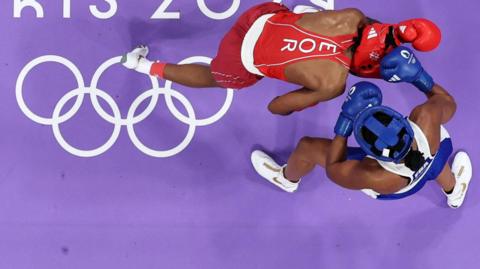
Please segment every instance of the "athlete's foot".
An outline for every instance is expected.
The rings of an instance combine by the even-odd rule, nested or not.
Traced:
[[[150,70],[153,63],[153,62],[148,60],[146,57],[148,55],[149,51],[148,47],[143,45],[141,45],[124,55],[123,56],[121,60],[122,65],[129,69],[132,69],[144,74],[150,75]]]
[[[452,166],[452,172],[456,180],[456,183],[453,190],[450,194],[446,194],[447,196],[447,201],[448,205],[452,208],[457,208],[462,205],[466,195],[470,181],[472,177],[472,165],[469,157],[466,152],[458,152],[455,156]]]
[[[291,193],[296,191],[298,187],[300,180],[296,182],[293,182],[285,178],[284,174],[284,170],[285,164],[283,167],[279,165],[270,157],[265,153],[259,150],[254,150],[251,155],[251,161],[257,173],[261,176],[266,179],[273,184],[285,191]]]

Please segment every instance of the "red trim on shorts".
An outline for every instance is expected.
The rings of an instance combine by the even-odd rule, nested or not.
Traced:
[[[262,15],[290,11],[284,5],[272,2],[268,2],[251,8],[241,15],[237,21],[221,41],[217,55],[211,62],[211,72],[213,77],[219,86],[226,88],[241,89],[253,85],[264,77],[249,73],[243,65],[241,58],[241,49],[244,37],[254,22]]]

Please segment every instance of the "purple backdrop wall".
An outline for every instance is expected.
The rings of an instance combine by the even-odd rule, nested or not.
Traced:
[[[260,145],[284,160],[297,141],[304,135],[330,137],[342,98],[288,117],[277,117],[268,113],[266,106],[273,97],[295,87],[284,83],[265,80],[253,87],[232,94],[221,90],[195,90],[175,85],[171,87],[185,96],[168,103],[161,91],[156,104],[141,103],[134,118],[127,113],[138,96],[152,87],[149,80],[115,65],[105,71],[99,79],[97,89],[90,88],[93,75],[103,63],[140,43],[149,44],[154,58],[175,62],[194,56],[214,57],[219,39],[244,9],[261,1],[245,0],[235,1],[229,18],[217,20],[209,18],[200,7],[203,2],[213,11],[222,12],[230,8],[232,1],[159,1],[72,1],[69,10],[59,1],[38,1],[44,18],[37,18],[33,8],[26,7],[19,18],[15,18],[14,3],[21,6],[22,1],[3,1],[0,10],[0,30],[3,38],[0,44],[0,118],[2,125],[0,164],[0,268],[384,268],[474,268],[478,259],[480,235],[477,231],[480,222],[478,181],[474,177],[465,205],[459,210],[447,209],[442,192],[432,183],[414,197],[394,202],[375,201],[358,192],[341,189],[328,181],[320,168],[304,179],[298,193],[291,195],[281,192],[258,177],[251,168],[249,157],[250,151]],[[424,1],[336,0],[335,8],[358,7],[371,17],[390,22],[416,17],[427,17],[437,22],[443,30],[444,41],[434,53],[418,55],[432,75],[454,94],[460,106],[455,119],[447,125],[457,149],[467,149],[471,154],[475,168],[479,165],[479,146],[476,142],[480,95],[475,82],[479,73],[480,53],[476,45],[480,39],[471,27],[480,25],[478,14],[480,4],[475,1]],[[76,96],[69,100],[61,97],[79,87],[72,72],[58,63],[41,63],[26,74],[23,86],[17,80],[29,62],[45,55],[47,60],[71,61],[91,93],[99,95],[99,106],[93,106],[87,93],[75,106]],[[385,102],[406,113],[423,97],[407,86],[376,82],[384,88]],[[183,115],[193,110],[196,118],[185,124],[169,112],[173,103]],[[181,19],[150,19],[162,2],[169,3],[167,16]],[[89,5],[97,5],[99,12],[113,11],[99,16],[112,16],[101,20],[90,13]],[[284,2],[289,5],[309,3],[299,0]],[[177,148],[187,134],[185,149]],[[59,123],[61,136],[54,132],[55,123]],[[118,105],[118,116],[108,117]],[[142,110],[152,113],[144,119]],[[175,149],[164,153],[147,149],[162,150]],[[57,105],[60,99],[66,102],[65,106]],[[168,155],[161,159],[151,155]],[[112,132],[114,136],[104,148]],[[100,107],[106,114],[98,114]]]

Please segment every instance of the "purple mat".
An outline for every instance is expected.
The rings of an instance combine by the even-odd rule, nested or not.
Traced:
[[[282,82],[263,80],[254,87],[233,93],[222,90],[194,90],[161,81],[151,83],[146,77],[125,70],[117,64],[108,68],[109,60],[142,43],[150,45],[152,57],[172,62],[184,60],[206,61],[215,55],[218,42],[242,11],[261,1],[250,0],[158,1],[66,1],[38,1],[4,1],[0,10],[1,34],[0,90],[2,131],[0,162],[0,269],[49,268],[243,268],[477,268],[480,238],[479,183],[474,177],[464,206],[457,210],[447,209],[445,198],[436,184],[432,182],[411,198],[393,202],[375,201],[359,192],[346,190],[332,184],[320,167],[304,179],[298,193],[291,195],[274,188],[254,173],[249,160],[251,149],[262,147],[284,161],[302,135],[330,137],[343,97],[288,117],[272,116],[265,107],[272,98],[296,87]],[[458,113],[447,126],[456,149],[468,149],[476,168],[479,164],[479,145],[474,143],[480,128],[478,122],[480,93],[476,82],[480,69],[479,36],[471,26],[480,26],[478,1],[435,1],[337,0],[334,8],[358,7],[371,17],[390,23],[417,16],[430,18],[442,27],[444,39],[439,49],[429,54],[418,54],[425,66],[438,82],[452,92],[458,103]],[[376,81],[384,90],[384,101],[405,113],[425,98],[407,85],[394,85]],[[296,0],[285,4],[308,4],[307,0]],[[30,3],[35,7],[25,7],[20,15],[19,8]],[[350,78],[349,85],[359,80]]]

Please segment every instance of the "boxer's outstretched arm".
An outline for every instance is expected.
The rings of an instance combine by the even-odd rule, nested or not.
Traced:
[[[296,111],[300,111],[306,108],[314,106],[320,102],[320,98],[319,94],[315,91],[311,90],[307,88],[303,88],[296,90],[275,98],[269,103],[268,108],[271,113],[279,115],[288,115]]]
[[[424,112],[430,113],[441,125],[447,122],[452,118],[456,111],[456,103],[454,99],[444,88],[437,84],[435,84],[432,89],[432,91],[426,94],[428,100],[424,103],[416,107],[412,112],[412,114],[416,114]]]
[[[415,56],[412,50],[406,47],[399,46],[383,58],[381,64],[381,75],[384,80],[395,83],[402,82],[407,82],[412,84],[419,90],[426,94],[428,100],[414,109],[410,115],[412,119],[424,120],[428,125],[431,121],[436,124],[442,124],[448,122],[453,116],[456,110],[456,104],[454,98],[442,87],[435,83],[433,79],[423,67],[420,61]]]
[[[441,85],[435,84],[431,92],[427,95],[428,99],[427,103],[435,108],[441,116],[441,122],[444,123],[448,122],[452,118],[456,111],[457,106],[455,100]]]
[[[299,89],[277,97],[272,100],[268,106],[269,111],[274,114],[283,115],[288,115],[294,112],[298,112],[310,107],[312,107],[316,105],[320,102],[332,99],[343,93],[339,90],[338,93],[332,94],[326,91],[325,92],[314,90],[309,89],[304,87],[304,88]]]

